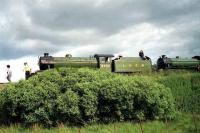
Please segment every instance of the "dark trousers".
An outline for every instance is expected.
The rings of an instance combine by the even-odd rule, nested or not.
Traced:
[[[8,76],[6,77],[9,82],[11,82],[11,78],[12,77]]]
[[[31,75],[30,71],[26,71],[25,74],[25,79],[27,80]]]

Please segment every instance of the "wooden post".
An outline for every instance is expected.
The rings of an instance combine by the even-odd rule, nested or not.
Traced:
[[[115,130],[115,123],[114,126],[114,133],[116,133]]]
[[[81,133],[81,129],[79,127],[78,129],[78,133]]]
[[[168,125],[168,121],[165,115],[165,121],[167,133],[168,133],[168,127],[169,129]]]
[[[141,121],[139,118],[139,122],[141,133],[145,133],[144,132]]]
[[[196,132],[197,133],[198,133],[197,127],[195,119],[195,115],[193,111],[192,114],[192,115],[195,128]]]

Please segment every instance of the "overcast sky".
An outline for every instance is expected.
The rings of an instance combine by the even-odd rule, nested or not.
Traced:
[[[0,0],[0,61],[2,70],[8,63],[19,67],[24,61],[28,60],[36,70],[37,60],[37,56],[41,55],[45,52],[51,53],[52,55],[63,56],[67,53],[70,53],[75,56],[89,56],[98,53],[106,53],[121,54],[125,56],[138,56],[138,50],[143,49],[145,54],[154,59],[163,54],[173,57],[178,55],[184,57],[190,57],[194,55],[200,55],[200,0],[115,0]]]

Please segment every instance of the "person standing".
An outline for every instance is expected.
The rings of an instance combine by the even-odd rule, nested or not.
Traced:
[[[26,61],[24,64],[24,65],[25,79],[27,80],[31,75],[31,69],[27,63]]]
[[[10,65],[7,65],[7,74],[6,79],[10,82],[11,82],[12,72],[10,68]]]

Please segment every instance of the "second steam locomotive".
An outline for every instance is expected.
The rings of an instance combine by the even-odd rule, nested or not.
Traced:
[[[195,69],[200,71],[200,56],[195,56],[191,58],[181,58],[177,56],[176,58],[169,58],[164,55],[162,55],[159,59],[158,57],[157,64],[157,68],[160,69],[192,69],[196,70]]]

